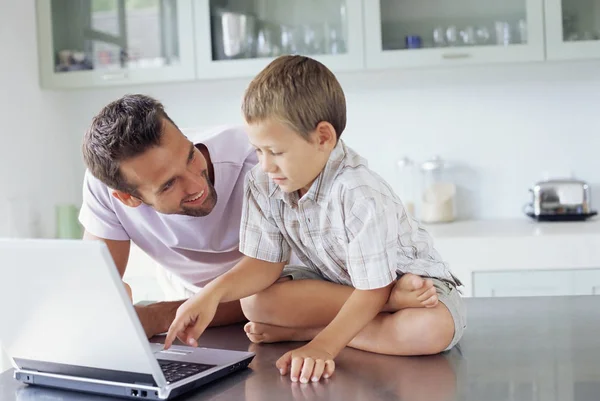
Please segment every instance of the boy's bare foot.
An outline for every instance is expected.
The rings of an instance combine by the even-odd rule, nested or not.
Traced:
[[[418,308],[423,307],[430,308],[435,307],[438,303],[438,298],[436,290],[431,279],[426,279],[413,274],[406,273],[397,281],[383,310],[387,312],[394,312],[406,308]]]
[[[260,323],[249,322],[244,326],[244,330],[250,340],[254,343],[270,343],[288,341],[310,341],[319,331],[318,329],[290,328]]]

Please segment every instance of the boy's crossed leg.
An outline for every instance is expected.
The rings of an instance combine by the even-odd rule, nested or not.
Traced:
[[[464,329],[464,321],[457,316],[458,310],[451,312],[444,302],[448,303],[453,310],[460,307],[448,296],[456,288],[438,280],[427,279],[411,274],[405,274],[397,282],[383,311],[370,322],[351,342],[349,346],[366,351],[392,355],[420,355],[435,354],[443,351],[457,342]],[[354,289],[349,287],[321,280],[289,280],[279,282],[260,293],[242,300],[242,307],[246,316],[251,321],[244,327],[247,334],[252,342],[308,341],[318,334],[337,314]],[[459,299],[459,295],[455,293],[453,299]]]

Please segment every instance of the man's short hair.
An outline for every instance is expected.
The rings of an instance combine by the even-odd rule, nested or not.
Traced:
[[[93,119],[91,125],[85,134],[82,148],[84,161],[92,175],[111,188],[132,194],[136,194],[136,188],[125,180],[120,170],[120,165],[123,161],[140,155],[152,147],[159,146],[166,119],[175,125],[166,113],[162,104],[158,101],[148,96],[140,94],[130,94],[112,102],[103,108]]]

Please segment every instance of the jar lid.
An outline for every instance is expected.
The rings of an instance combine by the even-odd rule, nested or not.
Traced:
[[[445,163],[441,158],[440,156],[436,155],[434,157],[429,160],[428,160],[421,164],[421,169],[425,171],[430,171],[439,170],[445,167]]]

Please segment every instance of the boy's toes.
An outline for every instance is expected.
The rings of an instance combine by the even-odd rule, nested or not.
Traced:
[[[249,322],[244,325],[244,331],[249,334],[250,333],[254,333],[255,331],[255,323],[253,322]]]
[[[256,344],[264,343],[265,339],[264,335],[260,334],[258,334],[246,333],[246,334],[250,341]]]
[[[400,290],[407,291],[414,291],[419,289],[423,287],[426,281],[421,277],[410,273],[402,275],[399,279],[397,285]]]
[[[424,282],[422,286],[423,289],[429,289],[434,288],[433,280],[432,280],[428,278],[427,279],[423,279]]]
[[[437,294],[435,287],[432,287],[423,292],[421,295],[419,295],[417,299],[422,302]]]
[[[435,294],[433,295],[424,301],[422,303],[423,306],[427,308],[431,308],[436,306],[438,303],[439,302],[437,294]]]

